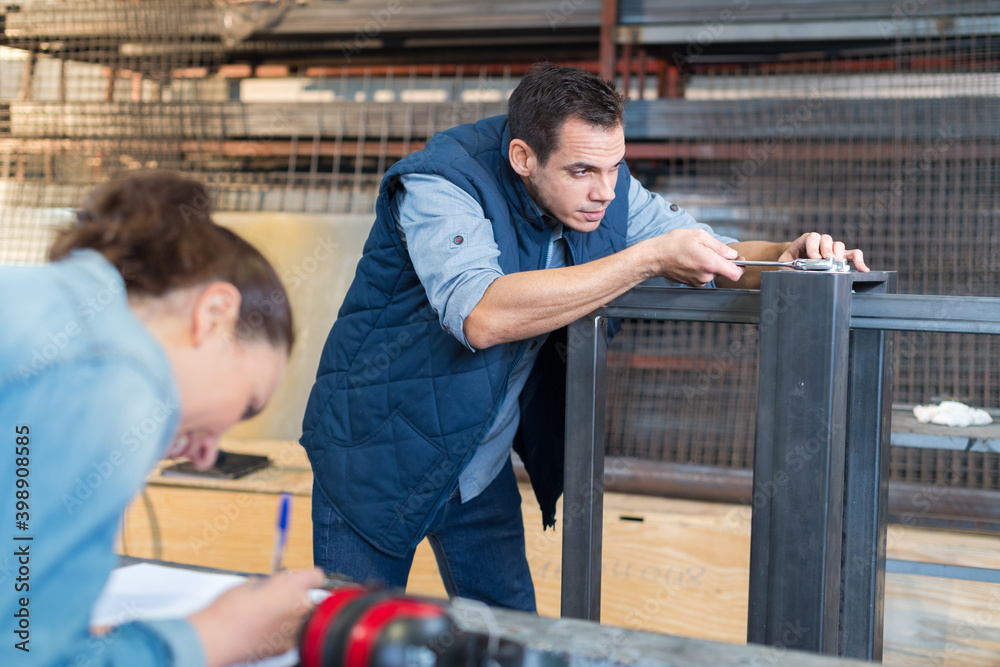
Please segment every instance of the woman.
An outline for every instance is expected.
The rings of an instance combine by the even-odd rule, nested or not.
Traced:
[[[239,586],[188,619],[127,623],[105,636],[91,635],[89,612],[117,559],[113,547],[120,516],[159,458],[185,456],[204,469],[214,463],[220,433],[263,409],[277,387],[295,336],[287,296],[273,269],[255,248],[211,220],[208,195],[200,183],[167,173],[145,173],[101,187],[87,201],[74,226],[58,234],[46,266],[0,269],[0,448],[2,545],[0,571],[4,592],[0,599],[0,665],[222,665],[285,650],[293,645],[299,621],[308,608],[307,591],[323,582],[319,569],[288,573]]]

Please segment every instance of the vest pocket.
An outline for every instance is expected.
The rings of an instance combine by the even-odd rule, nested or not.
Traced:
[[[362,438],[350,442],[327,437],[325,447],[313,448],[310,452],[315,477],[337,509],[353,528],[375,545],[390,552],[405,548],[414,537],[414,529],[430,511],[440,491],[458,471],[459,462],[449,463],[445,449],[419,432],[399,410],[394,410],[387,418]]]

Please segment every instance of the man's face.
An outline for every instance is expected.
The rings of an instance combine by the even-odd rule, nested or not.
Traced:
[[[525,164],[522,179],[537,204],[569,228],[581,232],[590,232],[598,227],[608,206],[614,198],[619,166],[623,163],[625,152],[624,132],[621,124],[609,130],[591,125],[578,118],[571,118],[563,122],[559,135],[558,145],[544,164],[539,164],[532,150]]]

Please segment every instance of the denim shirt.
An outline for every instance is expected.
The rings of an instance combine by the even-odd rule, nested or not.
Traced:
[[[400,178],[403,189],[394,199],[397,227],[407,246],[411,261],[443,328],[475,353],[464,333],[464,321],[481,299],[492,282],[503,274],[497,261],[499,250],[493,238],[492,224],[483,215],[483,209],[473,197],[444,178],[436,175],[408,174]],[[502,404],[496,421],[459,478],[459,491],[462,503],[476,497],[499,473],[510,451],[519,421],[518,395],[526,382],[538,352],[548,335],[544,334],[532,341],[510,378],[508,395]],[[682,228],[703,229],[725,244],[734,243],[735,239],[717,234],[707,225],[698,222],[686,211],[644,188],[634,177],[630,177],[627,246]],[[562,223],[546,215],[544,219],[552,226],[545,268],[556,268],[568,265],[568,251],[562,236]],[[457,241],[465,247],[459,254],[449,252],[450,245]]]
[[[117,562],[114,546],[122,514],[154,465],[164,455],[181,417],[178,391],[165,352],[130,311],[122,277],[100,254],[90,250],[74,252],[68,259],[42,266],[0,268],[0,452],[0,589],[0,665],[74,665],[134,667],[205,664],[201,644],[193,626],[184,619],[138,622],[123,608],[119,625],[103,635],[92,635],[89,626],[92,606]]]

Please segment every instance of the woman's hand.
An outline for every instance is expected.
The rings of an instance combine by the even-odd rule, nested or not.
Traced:
[[[321,586],[325,579],[321,569],[313,569],[283,572],[270,577],[255,578],[224,593],[207,607],[191,615],[189,619],[200,637],[208,667],[217,667],[279,654],[293,648],[305,616],[314,608],[307,591]]]

